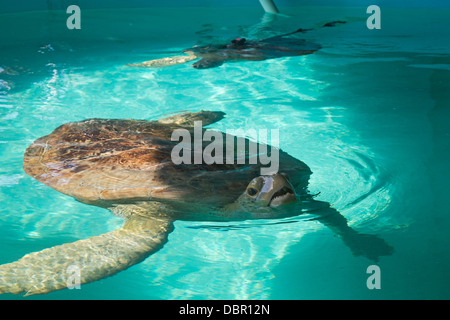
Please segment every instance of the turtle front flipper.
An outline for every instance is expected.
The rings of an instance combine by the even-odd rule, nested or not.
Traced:
[[[156,122],[167,125],[172,125],[184,127],[193,127],[196,121],[202,121],[202,126],[206,126],[214,123],[219,121],[223,119],[226,113],[219,111],[202,111],[196,112],[188,112],[167,117],[161,119]]]
[[[42,294],[66,288],[71,286],[89,283],[113,275],[142,261],[151,254],[159,250],[167,241],[168,235],[173,229],[172,221],[165,218],[141,217],[133,217],[126,221],[122,228],[105,234],[74,242],[57,246],[26,255],[18,261],[6,264],[0,266],[0,293],[26,293],[26,295]]]
[[[226,58],[216,55],[218,56],[213,56],[205,57],[200,60],[192,65],[193,68],[200,69],[205,69],[212,68],[220,66],[225,62]]]
[[[127,66],[136,67],[158,68],[175,65],[181,64],[194,60],[198,58],[198,56],[193,53],[187,52],[189,54],[186,56],[181,56],[169,57],[147,61],[140,63],[131,64],[127,64]]]
[[[320,210],[311,211],[319,216],[315,220],[320,222],[332,230],[337,236],[341,238],[343,242],[351,251],[354,256],[363,256],[375,262],[377,262],[381,256],[385,256],[392,255],[394,251],[393,247],[383,239],[375,235],[360,233],[349,226],[346,218],[335,209],[325,202],[313,200],[310,204],[314,205]]]

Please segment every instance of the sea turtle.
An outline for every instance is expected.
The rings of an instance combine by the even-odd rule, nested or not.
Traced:
[[[126,221],[120,229],[86,239],[64,244],[26,255],[18,261],[0,266],[0,293],[12,293],[41,294],[68,287],[69,268],[78,268],[81,284],[90,282],[110,276],[140,262],[159,249],[167,242],[169,233],[174,229],[173,222],[178,219],[202,221],[226,221],[264,218],[269,219],[298,215],[300,211],[299,205],[312,202],[321,207],[318,219],[337,233],[355,254],[362,254],[373,259],[391,253],[391,247],[375,236],[359,234],[348,226],[345,218],[326,203],[315,201],[305,193],[311,171],[307,165],[279,150],[279,172],[269,175],[260,175],[261,164],[173,164],[171,151],[178,142],[171,139],[172,131],[183,128],[192,132],[194,121],[202,121],[203,125],[211,124],[223,118],[223,112],[201,111],[176,115],[155,121],[108,119],[91,119],[62,125],[49,134],[36,140],[25,152],[23,166],[26,173],[48,186],[87,204],[94,205],[108,209]],[[253,155],[248,151],[244,156],[248,158]],[[370,248],[362,244],[370,242]]]
[[[188,56],[179,56],[157,59],[134,64],[128,64],[128,66],[139,67],[152,67],[156,68],[180,64],[200,58],[202,59],[191,66],[197,69],[203,69],[217,67],[221,65],[226,61],[233,61],[242,60],[257,61],[290,56],[298,56],[311,54],[322,48],[319,44],[296,38],[287,37],[296,33],[303,33],[314,29],[303,29],[301,28],[293,32],[268,38],[261,40],[248,40],[244,38],[239,38],[232,40],[230,44],[222,44],[202,46],[196,46],[182,51]],[[333,21],[320,26],[323,27],[332,27],[336,25],[345,23],[345,21]]]

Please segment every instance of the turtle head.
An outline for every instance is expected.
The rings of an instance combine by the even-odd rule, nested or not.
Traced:
[[[294,188],[290,182],[286,174],[281,173],[277,173],[272,175],[265,175],[257,177],[251,180],[244,192],[239,198],[237,202],[242,210],[252,215],[249,217],[244,215],[249,218],[279,218],[279,217],[289,215],[290,210],[286,210],[289,206],[287,205],[298,202],[295,193]]]
[[[286,174],[277,173],[273,175],[266,175],[255,178],[250,182],[245,191],[245,196],[247,201],[254,202],[257,206],[264,207],[278,207],[290,203],[295,202],[296,198],[293,186],[290,183]]]

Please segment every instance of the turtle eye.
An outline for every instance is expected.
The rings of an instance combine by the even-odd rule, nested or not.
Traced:
[[[247,189],[247,194],[250,196],[255,196],[258,192],[258,190],[252,187]]]

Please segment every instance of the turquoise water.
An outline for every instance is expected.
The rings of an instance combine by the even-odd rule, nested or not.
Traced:
[[[165,247],[141,263],[112,277],[81,286],[80,290],[65,290],[35,297],[0,295],[2,299],[450,299],[448,232],[450,220],[447,199],[449,193],[450,117],[450,34],[448,10],[382,9],[382,30],[367,30],[365,8],[298,7],[282,9],[287,14],[273,18],[261,16],[261,11],[250,8],[222,8],[82,10],[82,30],[68,30],[65,26],[67,15],[62,12],[37,12],[2,14],[0,21],[0,53],[0,201],[0,264],[11,262],[30,252],[104,233],[120,226],[122,221],[103,209],[80,203],[43,185],[25,174],[22,168],[23,152],[37,138],[47,134],[63,123],[91,118],[119,118],[156,119],[167,113],[201,109],[225,111],[226,118],[210,127],[222,130],[242,128],[279,129],[280,148],[310,165],[313,172],[308,190],[320,200],[329,202],[346,217],[350,226],[363,233],[376,234],[396,248],[393,255],[380,258],[381,289],[368,290],[366,268],[375,263],[363,257],[354,257],[348,248],[328,229],[319,223],[295,218],[287,221],[254,221],[223,223],[177,221]],[[196,44],[230,40],[237,37],[262,38],[333,20],[347,20],[346,25],[306,33],[305,38],[320,43],[324,48],[312,55],[255,62],[237,62],[206,70],[196,70],[188,64],[159,69],[135,69],[124,65],[173,55]]]

